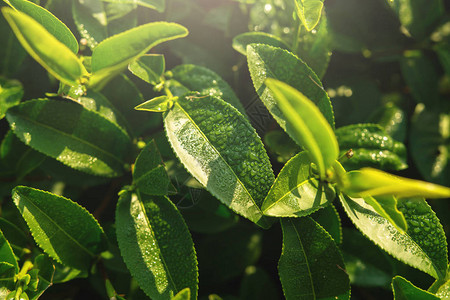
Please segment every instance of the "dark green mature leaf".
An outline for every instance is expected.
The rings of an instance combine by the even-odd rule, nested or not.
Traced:
[[[150,141],[142,150],[138,157],[137,157],[133,171],[133,184],[143,193],[150,195],[168,195],[169,189],[173,190],[171,183],[164,166],[162,159],[154,141]]]
[[[339,214],[334,205],[330,203],[330,204],[312,214],[311,217],[325,229],[331,236],[338,245],[342,243],[343,239],[342,235],[343,235],[342,231],[341,220]]]
[[[374,209],[361,198],[351,198],[341,195],[340,200],[347,214],[355,225],[363,234],[388,253],[397,259],[409,265],[429,274],[435,278],[441,278],[445,276],[447,268],[447,245],[444,232],[435,214],[428,205],[423,198],[415,198],[399,199],[398,208],[403,214],[407,222],[408,228],[407,232],[403,234],[396,229],[390,222],[376,213]]]
[[[252,300],[267,299],[272,299],[274,300],[279,299],[277,290],[274,282],[268,273],[264,269],[252,266],[250,266],[245,270],[245,274],[241,282],[240,291],[240,299]]]
[[[183,64],[185,65],[180,65],[171,70],[174,79],[191,91],[196,91],[205,96],[214,96],[220,98],[233,106],[246,117],[246,113],[244,107],[227,82],[220,77],[217,73],[207,68],[200,66],[189,64]]]
[[[50,12],[44,8],[32,2],[25,0],[6,0],[7,3],[17,10],[28,15],[38,22],[52,35],[58,40],[69,48],[74,54],[78,54],[78,43],[72,32],[69,29],[69,28]]]
[[[304,62],[288,51],[267,45],[254,44],[247,46],[247,54],[248,64],[254,87],[266,107],[283,129],[286,129],[285,118],[274,99],[272,92],[264,85],[267,78],[275,78],[288,84],[299,91],[316,104],[332,128],[334,128],[334,115],[328,95],[323,88],[319,78],[314,73]]]
[[[417,106],[415,114],[412,119],[412,124],[409,137],[410,143],[410,149],[412,158],[421,174],[426,180],[440,184],[450,186],[450,141],[448,137],[448,133],[450,128],[450,114],[440,113],[425,109],[423,106]]]
[[[146,294],[153,299],[169,299],[186,287],[190,288],[193,299],[196,299],[198,277],[196,256],[192,239],[184,221],[173,203],[167,197],[151,196],[146,196],[137,191],[137,195],[122,190],[116,210],[117,239],[121,253],[128,268]]]
[[[143,56],[129,64],[128,69],[135,75],[145,81],[153,85],[156,85],[161,82],[162,76],[165,70],[165,60],[163,55],[159,54],[149,54]]]
[[[334,191],[328,184],[320,182],[311,176],[311,160],[306,152],[301,152],[291,159],[286,164],[280,172],[263,203],[261,209],[265,215],[277,217],[299,217],[308,215],[321,208],[329,204],[335,197]]]
[[[400,276],[395,276],[392,280],[392,287],[394,295],[394,300],[437,300],[442,299],[430,293],[415,286],[410,282],[404,278]]]
[[[51,257],[57,261],[65,265],[82,270],[88,270],[94,258],[102,252],[106,247],[106,238],[102,229],[94,217],[84,208],[69,199],[47,192],[23,186],[19,186],[13,189],[12,197],[15,204],[21,213],[27,223],[34,238],[38,245]]]
[[[82,37],[86,39],[87,45],[89,47],[92,49],[96,47],[100,42],[107,38],[107,26],[106,14],[104,10],[102,2],[99,0],[91,0],[88,2],[80,2],[80,0],[74,0],[72,6],[72,11],[74,20],[77,27],[78,31]]]
[[[52,260],[45,255],[42,254],[37,256],[34,260],[33,268],[31,272],[37,273],[36,274],[38,282],[37,283],[36,290],[32,290],[28,289],[27,292],[28,295],[31,300],[35,300],[39,298],[43,294],[45,290],[53,284],[53,276],[55,271],[55,267],[52,262]]]
[[[186,28],[176,23],[158,22],[154,22],[136,27],[111,37],[103,41],[93,50],[92,59],[92,67],[93,75],[90,80],[90,85],[95,86],[100,84],[104,85],[107,79],[119,73],[131,62],[144,54],[152,48],[160,43],[178,38],[185,37],[188,33]]]
[[[301,93],[292,87],[280,81],[268,78],[265,83],[271,91],[279,109],[283,113],[285,125],[285,130],[294,140],[299,145],[304,147],[312,162],[316,164],[321,179],[325,178],[327,169],[330,169],[338,157],[339,151],[339,147],[332,128],[327,122],[316,105]]]
[[[0,119],[4,118],[7,109],[19,103],[23,96],[24,92],[22,85],[19,81],[15,80],[8,80],[4,78],[0,77]]]
[[[12,30],[8,30],[8,24],[5,18],[0,18],[0,39],[2,42],[2,47],[0,47],[0,74],[8,78],[12,78],[16,77],[17,72],[23,67],[23,62],[27,55],[25,50],[15,36]]]
[[[390,135],[394,139],[401,142],[404,142],[406,136],[407,126],[408,120],[405,111],[391,102],[390,102],[378,109],[370,118],[369,122],[376,123],[382,127],[386,133]]]
[[[301,151],[301,147],[296,144],[283,130],[272,130],[274,131],[267,132],[264,137],[264,143],[267,148],[271,154],[276,155],[277,161],[281,163],[285,163],[294,156]]]
[[[248,121],[233,107],[220,99],[211,96],[198,98],[182,97],[165,116],[164,121],[167,136],[175,152],[188,171],[212,194],[233,210],[261,226],[265,228],[270,227],[270,222],[263,214],[260,207],[274,179],[270,162],[259,137]]]
[[[2,12],[20,42],[30,55],[50,73],[65,84],[72,85],[78,85],[83,76],[87,76],[87,72],[80,59],[64,44],[59,41],[40,24],[32,18],[25,14],[5,7]],[[57,56],[53,55],[58,52]]]
[[[278,264],[279,274],[283,289],[286,299],[349,299],[350,295],[350,288],[348,275],[346,274],[343,259],[335,243],[324,229],[312,219],[308,217],[296,219],[281,219],[281,223],[283,232],[283,246],[281,256]]]
[[[131,144],[129,137],[124,131],[97,113],[86,109],[77,103],[41,99],[28,101],[8,110],[7,117],[15,134],[27,145],[75,169],[92,174],[110,177],[122,174],[125,163],[124,158]]]
[[[160,12],[163,12],[165,8],[165,0],[103,0],[101,1],[122,4],[130,3],[135,4],[154,9]]]
[[[14,267],[16,275],[19,271],[19,269],[18,262],[11,247],[11,246],[4,236],[2,231],[0,229],[0,253],[1,261],[10,264]]]
[[[0,228],[4,236],[8,241],[13,249],[16,249],[15,255],[19,257],[21,253],[22,255],[22,250],[30,244],[32,243],[29,236],[25,233],[23,229],[19,228],[19,226],[4,218],[0,218]]]
[[[354,155],[350,159],[343,162],[343,165],[346,170],[354,170],[363,167],[372,167],[385,170],[401,170],[407,168],[406,159],[406,149],[403,144],[392,139],[379,125],[373,124],[356,124],[339,128],[335,132],[341,150],[340,155],[344,155],[351,148]]]
[[[323,6],[323,0],[295,0],[297,14],[303,25],[310,32],[319,22]]]
[[[277,36],[268,33],[262,32],[246,32],[239,35],[233,38],[233,43],[232,45],[235,50],[244,55],[247,55],[247,46],[251,44],[264,44],[283,49],[290,51],[289,46],[282,40]]]

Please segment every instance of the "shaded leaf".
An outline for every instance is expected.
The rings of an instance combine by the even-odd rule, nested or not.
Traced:
[[[23,68],[23,60],[27,57],[27,53],[15,36],[12,30],[8,30],[8,24],[5,18],[0,18],[0,28],[3,28],[0,31],[0,39],[2,42],[2,47],[0,47],[0,74],[9,78],[14,78],[19,70]]]
[[[330,234],[333,239],[338,245],[342,243],[343,239],[343,235],[342,231],[341,220],[339,214],[334,205],[331,202],[330,204],[312,214],[311,217],[318,223]]]
[[[179,292],[173,297],[170,299],[175,300],[189,300],[191,299],[191,295],[190,290],[189,288],[185,288]]]
[[[107,26],[106,14],[103,7],[102,2],[98,0],[86,2],[87,1],[74,0],[72,6],[72,10],[73,18],[81,37],[86,39],[87,46],[92,49],[96,47],[100,42],[107,38]]]
[[[310,32],[319,22],[323,6],[323,0],[295,0],[297,14],[303,25]]]
[[[348,275],[346,274],[343,259],[335,243],[324,229],[309,217],[294,219],[281,219],[281,223],[283,234],[283,246],[282,251],[278,265],[279,274],[283,289],[286,299],[349,299],[350,295],[350,288]]]
[[[269,227],[270,223],[262,214],[260,206],[274,179],[269,160],[260,139],[250,124],[235,108],[218,98],[213,97],[189,98],[181,97],[171,110],[167,112],[164,118],[165,129],[169,140],[175,152],[188,171],[212,194],[233,210],[263,227]]]
[[[7,117],[15,134],[27,145],[75,169],[92,174],[110,177],[122,174],[124,167],[124,158],[131,143],[127,134],[121,129],[97,113],[90,111],[77,103],[39,99],[25,102],[8,110]]]
[[[264,139],[264,143],[267,148],[271,154],[277,155],[277,161],[281,163],[285,163],[294,156],[301,151],[301,147],[296,144],[283,130],[274,130],[265,134]]]
[[[277,217],[299,217],[308,215],[321,208],[329,204],[335,198],[335,193],[332,187],[325,183],[321,183],[315,178],[311,176],[311,160],[306,152],[301,152],[287,162],[278,175],[263,203],[261,207],[264,214]]]
[[[18,104],[23,97],[24,91],[22,85],[19,81],[14,80],[10,80],[0,77],[0,120],[4,117],[7,110],[11,107]]]
[[[163,55],[159,54],[147,54],[134,61],[129,64],[128,69],[135,75],[141,79],[153,85],[156,85],[161,82],[161,78],[165,70],[165,60]]]
[[[94,217],[85,209],[69,199],[47,192],[23,186],[19,186],[14,188],[12,197],[15,204],[21,213],[27,223],[34,238],[38,245],[51,257],[57,261],[65,265],[82,270],[88,270],[92,262],[97,255],[106,248],[106,238],[102,229]]]
[[[423,198],[418,198],[399,199],[398,208],[403,214],[407,222],[408,229],[406,233],[402,234],[388,221],[375,212],[375,210],[361,198],[351,198],[341,195],[340,200],[347,214],[355,225],[363,234],[388,253],[397,259],[409,265],[429,274],[435,278],[439,278],[444,277],[447,269],[447,255],[445,235],[437,217]]]
[[[18,262],[15,256],[10,244],[9,243],[6,239],[2,231],[0,231],[0,253],[1,261],[4,263],[8,263],[8,264],[13,266],[16,274],[20,271],[19,270]]]
[[[191,236],[180,214],[172,202],[167,197],[149,196],[142,195],[138,190],[136,195],[126,191],[121,192],[116,211],[117,238],[121,253],[128,268],[146,294],[153,299],[169,299],[186,287],[190,288],[193,298],[196,299],[198,274],[196,256]]]
[[[245,275],[241,282],[240,291],[240,299],[254,300],[263,299],[278,299],[278,292],[274,282],[268,273],[263,269],[258,267],[250,266],[245,270]]]
[[[284,49],[289,51],[290,49],[288,45],[282,40],[278,36],[263,32],[246,32],[239,35],[233,38],[233,43],[232,45],[235,50],[244,55],[247,55],[247,46],[251,44],[264,44],[279,48]]]
[[[77,85],[83,77],[88,74],[80,59],[64,44],[59,41],[40,24],[32,18],[25,14],[5,7],[2,12],[18,39],[29,54],[49,72],[59,80],[69,85]],[[53,54],[58,52],[58,57]]]
[[[333,130],[321,113],[316,105],[301,93],[290,86],[280,81],[273,79],[267,79],[265,82],[266,86],[271,90],[278,107],[284,116],[286,126],[285,130],[299,145],[304,147],[312,162],[316,164],[318,168],[320,178],[324,179],[328,169],[333,165],[339,154],[339,147],[335,136]]]
[[[378,109],[371,117],[369,121],[375,123],[379,124],[384,130],[388,134],[394,139],[401,142],[404,142],[406,136],[407,126],[407,117],[405,111],[391,102],[390,102]]]
[[[32,271],[36,271],[37,273],[38,280],[36,289],[31,292],[29,288],[27,291],[28,296],[32,300],[38,299],[45,291],[48,288],[53,284],[53,276],[55,271],[55,267],[52,262],[50,258],[43,254],[37,256],[34,260],[33,268]]]
[[[394,295],[394,300],[436,300],[441,299],[432,294],[415,286],[410,282],[404,278],[400,276],[395,276],[392,280],[392,287]]]

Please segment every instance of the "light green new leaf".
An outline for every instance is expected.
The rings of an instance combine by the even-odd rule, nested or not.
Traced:
[[[101,0],[104,2],[108,2],[120,4],[135,4],[157,10],[159,12],[163,12],[165,8],[165,0]]]
[[[172,78],[185,87],[190,91],[194,91],[198,92],[202,95],[209,96],[214,96],[220,98],[235,107],[241,113],[246,117],[246,111],[239,99],[226,81],[213,71],[204,67],[191,64],[184,64],[178,66],[171,70]],[[177,96],[182,96],[180,95],[173,94]]]
[[[265,85],[266,78],[273,78],[284,82],[288,84],[299,91],[316,104],[332,128],[334,128],[334,115],[330,100],[321,83],[319,77],[301,60],[293,54],[283,49],[261,44],[252,44],[247,46],[247,57],[249,69],[254,87],[260,98],[269,111],[281,127],[286,130],[286,120],[271,92]]]
[[[110,177],[119,175],[124,171],[125,157],[131,144],[130,138],[125,131],[96,112],[90,111],[78,104],[70,102],[40,99],[27,101],[8,110],[6,117],[13,131],[20,140],[29,146],[77,170],[96,175]]]
[[[106,237],[102,229],[95,218],[84,208],[69,199],[47,192],[23,186],[19,186],[13,189],[12,197],[15,204],[26,221],[37,244],[51,257],[57,261],[67,266],[82,270],[88,270],[92,262],[106,247]]]
[[[52,35],[59,41],[68,47],[74,54],[78,54],[78,43],[72,32],[69,29],[69,28],[50,12],[46,9],[32,2],[25,0],[5,0],[8,4],[17,10],[21,12],[26,14],[31,17],[41,25]]]
[[[4,118],[7,109],[19,103],[23,96],[24,92],[22,84],[18,81],[14,80],[8,80],[4,78],[0,77],[0,119]]]
[[[450,280],[447,280],[445,283],[440,286],[435,294],[437,296],[441,298],[439,299],[445,300],[449,300],[450,298]]]
[[[191,295],[190,290],[189,288],[185,288],[179,292],[175,296],[170,299],[173,300],[189,300],[191,299]]]
[[[152,299],[170,299],[184,288],[189,288],[192,294],[192,299],[196,299],[198,279],[197,263],[194,245],[187,227],[175,205],[167,197],[153,196],[144,196],[138,189],[136,195],[122,190],[116,210],[116,231],[120,250],[126,264],[132,275],[137,281],[144,292]]]
[[[372,206],[377,213],[381,216],[385,218],[398,230],[403,233],[407,230],[407,224],[405,219],[402,213],[398,210],[397,205],[397,200],[395,196],[389,195],[385,195],[383,196],[375,196],[377,197],[367,196],[363,198],[365,202]]]
[[[277,36],[268,33],[262,32],[246,32],[239,35],[233,38],[232,46],[235,50],[244,55],[247,55],[247,46],[251,44],[264,44],[283,49],[290,51],[289,46],[282,40]]]
[[[304,95],[288,85],[280,81],[268,78],[265,82],[266,86],[271,90],[280,110],[284,115],[286,122],[286,131],[299,145],[304,147],[313,162],[317,165],[321,179],[325,178],[327,170],[333,165],[339,154],[339,150],[338,143],[334,134],[333,130],[316,105]]]
[[[315,28],[318,23],[320,19],[323,6],[323,0],[295,0],[296,10],[297,14],[303,25],[309,31]]]
[[[138,110],[156,112],[164,112],[168,110],[173,107],[174,103],[175,100],[176,102],[177,97],[173,98],[166,96],[160,96],[149,100],[135,107],[136,110]]]
[[[162,159],[154,141],[151,141],[144,147],[138,157],[137,157],[133,171],[133,184],[143,193],[150,195],[168,195],[169,189],[173,190],[171,183],[164,166]]]
[[[134,28],[118,34],[106,39],[100,43],[94,48],[92,56],[92,69],[93,75],[90,80],[90,85],[95,86],[100,84],[104,85],[109,78],[121,72],[132,61],[143,55],[153,47],[163,42],[187,36],[188,32],[186,28],[176,23],[160,22],[154,22],[143,25]]]
[[[16,275],[19,271],[19,269],[18,262],[15,256],[10,244],[6,239],[1,230],[0,231],[0,252],[1,262],[7,263],[12,265],[14,268]]]
[[[380,196],[393,195],[399,198],[402,197],[410,197],[443,198],[450,197],[450,188],[434,184],[427,182],[400,177],[376,169],[368,168],[363,168],[356,171],[351,171],[347,173],[348,185],[343,187],[342,190],[350,196],[355,197]]]
[[[40,24],[28,15],[14,10],[10,8],[4,7],[2,12],[20,42],[30,55],[50,73],[65,84],[72,85],[78,85],[83,76],[87,76],[87,72],[80,59],[64,44],[59,41]]]
[[[278,175],[267,196],[262,205],[261,209],[265,215],[277,217],[299,217],[308,215],[330,203],[334,199],[335,195],[334,190],[326,183],[320,183],[318,180],[311,177],[311,160],[306,152],[301,152],[287,162]]]
[[[394,295],[394,300],[439,300],[442,299],[432,294],[413,285],[411,282],[400,276],[395,276],[392,280],[392,287]]]
[[[149,54],[143,56],[129,64],[128,69],[135,75],[145,81],[153,85],[156,85],[161,82],[161,78],[165,70],[165,60],[163,55],[159,54]]]
[[[281,256],[278,265],[279,274],[285,296],[287,300],[295,299],[299,300],[334,299],[349,299],[350,295],[350,285],[349,278],[345,271],[345,266],[341,255],[334,241],[322,227],[309,217],[294,219],[281,219],[281,223],[283,234],[283,244]]]
[[[270,227],[270,221],[263,214],[260,207],[274,179],[269,159],[261,141],[253,127],[235,108],[218,98],[212,97],[192,97],[180,98],[173,108],[165,114],[164,123],[168,138],[175,152],[188,171],[213,195],[233,210],[264,228]]]
[[[423,198],[412,198],[398,199],[398,208],[403,214],[407,223],[407,229],[406,233],[402,233],[395,228],[390,222],[378,214],[373,207],[368,204],[361,198],[351,198],[347,196],[340,195],[341,202],[348,216],[359,230],[372,241],[395,258],[436,278],[441,278],[445,277],[447,269],[447,245],[444,231],[435,214]]]

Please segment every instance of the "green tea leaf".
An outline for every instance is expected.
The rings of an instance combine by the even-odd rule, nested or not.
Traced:
[[[130,3],[139,5],[153,9],[157,10],[159,12],[163,12],[165,8],[165,0],[103,0],[101,1],[108,2],[109,2],[121,4]]]
[[[306,152],[301,152],[291,159],[286,164],[280,172],[263,203],[261,209],[265,215],[277,217],[299,217],[308,215],[321,208],[329,204],[335,197],[335,193],[332,187],[325,183],[320,182],[311,176],[311,160]]]
[[[57,261],[71,267],[82,270],[88,270],[92,262],[97,255],[106,248],[106,238],[102,229],[94,217],[84,208],[69,199],[47,192],[23,186],[19,186],[13,189],[12,197],[15,204],[21,213],[27,223],[36,242],[48,255]]]
[[[64,44],[58,40],[41,25],[32,18],[25,14],[5,7],[2,12],[18,39],[29,54],[49,72],[59,80],[68,85],[77,85],[83,77],[88,74],[80,59]],[[53,55],[58,52],[57,56]]]
[[[408,229],[406,233],[402,233],[395,228],[389,221],[382,217],[368,204],[361,198],[352,198],[341,195],[340,200],[347,214],[355,225],[363,234],[388,253],[397,259],[436,278],[441,278],[445,276],[447,268],[447,245],[444,232],[435,214],[428,205],[423,198],[412,198],[398,199],[398,208],[403,214],[406,220]]]
[[[389,102],[378,109],[371,117],[369,121],[377,124],[381,126],[387,134],[397,141],[404,142],[406,136],[407,126],[408,120],[405,111],[391,102]]]
[[[278,265],[279,274],[283,289],[286,299],[349,299],[350,295],[350,291],[349,278],[345,271],[345,266],[341,255],[335,243],[324,229],[312,219],[308,217],[294,219],[281,219],[281,223],[283,234],[283,246],[282,251]]]
[[[395,276],[392,280],[392,287],[394,295],[394,300],[437,300],[442,299],[430,293],[415,286],[410,282],[404,278],[400,276]]]
[[[160,96],[149,100],[135,107],[136,111],[137,110],[156,112],[164,112],[172,108],[177,97],[173,98],[166,96]]]
[[[265,228],[270,226],[269,220],[264,217],[260,207],[274,179],[269,160],[260,139],[250,124],[235,108],[218,98],[212,97],[188,98],[181,97],[171,110],[164,116],[164,124],[168,138],[175,152],[188,171],[213,195],[236,212]]]
[[[285,50],[267,45],[253,44],[247,46],[247,56],[248,64],[254,87],[260,98],[269,111],[281,127],[286,130],[286,120],[271,92],[265,85],[266,78],[274,78],[288,84],[299,91],[316,104],[332,128],[334,128],[334,119],[333,110],[328,96],[323,88],[319,78],[314,73],[304,62],[291,53]]]
[[[19,249],[19,252],[16,251],[15,253],[19,258],[22,253],[23,248],[27,247],[32,242],[30,238],[24,231],[24,230],[20,228],[15,224],[8,220],[0,217],[0,228],[4,236],[8,241],[13,249]]]
[[[185,288],[179,292],[173,297],[172,296],[171,300],[189,300],[191,299],[191,295],[190,290],[189,288]]]
[[[377,196],[394,195],[397,197],[410,197],[419,196],[429,198],[446,198],[450,197],[450,188],[422,181],[405,178],[393,175],[376,169],[368,168],[363,168],[356,171],[351,171],[347,173],[348,182],[349,182],[348,186],[343,187],[343,191],[350,196],[355,197]]]
[[[19,103],[23,96],[24,92],[22,85],[19,81],[13,80],[8,80],[4,78],[0,77],[0,119],[4,118],[6,111],[11,107]]]
[[[183,64],[185,65],[180,65],[171,70],[173,78],[191,91],[196,91],[205,96],[215,96],[234,106],[241,113],[246,116],[245,110],[242,104],[234,92],[225,80],[222,79],[218,74],[211,70],[200,66],[189,64]]]
[[[69,48],[74,54],[78,54],[78,43],[72,32],[69,29],[69,28],[50,12],[46,9],[32,2],[25,0],[6,0],[7,3],[14,8],[19,11],[26,14],[31,17],[41,25],[52,35],[59,41]]]
[[[246,32],[239,35],[233,38],[233,42],[232,45],[235,50],[244,55],[247,55],[247,46],[251,44],[264,44],[283,49],[290,51],[289,46],[282,40],[278,36],[263,32]]]
[[[440,286],[435,294],[438,297],[440,297],[440,299],[448,300],[449,299],[450,291],[450,280],[449,280],[444,283],[444,284]]]
[[[188,33],[186,28],[176,23],[158,22],[154,22],[139,26],[108,38],[98,44],[93,51],[92,58],[92,67],[93,75],[90,80],[89,85],[94,86],[106,83],[107,79],[121,72],[129,63],[148,52],[152,48],[160,43],[178,38],[185,37]]]
[[[309,31],[315,28],[319,22],[323,6],[323,0],[295,0],[297,14],[303,25]]]
[[[277,104],[285,119],[286,131],[298,144],[306,149],[310,159],[318,166],[320,178],[324,179],[326,175],[326,171],[333,165],[339,154],[339,147],[335,136],[333,130],[314,103],[301,93],[288,85],[280,81],[272,79],[267,79],[265,83],[272,93]]]
[[[279,299],[278,295],[278,291],[274,282],[271,277],[264,269],[258,267],[250,266],[245,269],[245,274],[241,282],[240,290],[239,295],[240,295],[239,299],[253,300],[266,299]]]
[[[140,58],[134,61],[129,64],[128,69],[135,75],[141,79],[153,85],[156,85],[161,82],[163,74],[165,70],[165,60],[163,55],[159,54],[149,54],[140,57]]]
[[[121,253],[128,268],[146,294],[153,299],[169,299],[182,290],[187,287],[192,291],[192,299],[196,298],[197,292],[198,274],[196,256],[192,239],[184,221],[173,203],[167,197],[151,196],[146,196],[137,191],[137,195],[122,190],[116,210],[117,239]]]
[[[151,141],[144,147],[138,157],[137,157],[133,171],[133,184],[143,193],[150,195],[167,195],[172,186],[164,166],[162,159],[154,141]]]
[[[324,228],[338,245],[342,243],[343,239],[343,235],[342,231],[341,220],[339,214],[334,205],[331,202],[329,205],[313,213],[310,217],[312,218]]]
[[[87,45],[89,48],[93,49],[102,41],[107,38],[107,26],[106,14],[104,10],[102,2],[99,0],[85,2],[78,0],[74,0],[72,6],[72,10],[73,18],[81,37],[86,39]]]
[[[4,236],[2,231],[0,229],[0,253],[1,261],[12,265],[14,268],[16,275],[19,271],[19,269],[18,262],[11,247],[11,246]]]
[[[301,151],[301,147],[296,144],[283,130],[272,130],[274,131],[267,132],[264,137],[264,144],[268,149],[270,154],[276,155],[276,160],[281,163],[285,163],[294,156]]]
[[[406,221],[402,213],[398,210],[397,205],[397,200],[395,196],[389,195],[385,195],[383,196],[375,196],[377,197],[368,196],[364,197],[364,201],[370,205],[371,205],[378,214],[386,219],[398,230],[403,233],[407,230],[407,226]]]
[[[341,150],[340,155],[344,155],[351,148],[354,156],[342,163],[346,170],[354,170],[363,167],[372,167],[387,170],[401,170],[407,168],[406,159],[406,149],[403,144],[392,139],[379,125],[373,124],[356,124],[342,127],[336,130],[335,133]]]
[[[23,63],[27,56],[27,53],[15,36],[12,30],[8,30],[8,24],[5,18],[0,18],[0,28],[3,28],[0,31],[0,39],[2,42],[2,47],[0,47],[0,75],[8,78],[12,78],[16,77],[18,72],[24,67]]]
[[[92,174],[109,177],[120,175],[124,168],[124,158],[131,144],[130,138],[124,131],[97,113],[88,110],[78,104],[70,102],[41,99],[28,101],[8,110],[7,119],[16,135],[27,145],[75,169]]]
[[[37,286],[35,290],[31,290],[28,287],[27,293],[30,299],[33,300],[38,299],[45,291],[49,287],[53,284],[53,276],[55,271],[55,267],[52,262],[50,258],[43,254],[39,254],[34,260],[32,272],[36,272],[37,278],[36,277],[37,282]]]

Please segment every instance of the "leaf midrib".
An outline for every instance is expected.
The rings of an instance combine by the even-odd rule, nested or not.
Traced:
[[[270,206],[265,209],[264,209],[263,213],[267,212],[267,211],[275,205],[277,204],[290,194],[291,194],[291,191],[295,190],[295,189],[304,184],[307,182],[311,181],[311,179],[309,178],[305,180],[298,184],[287,192],[277,200],[270,205]],[[268,197],[270,195],[269,193]],[[275,182],[274,185],[275,187]]]

